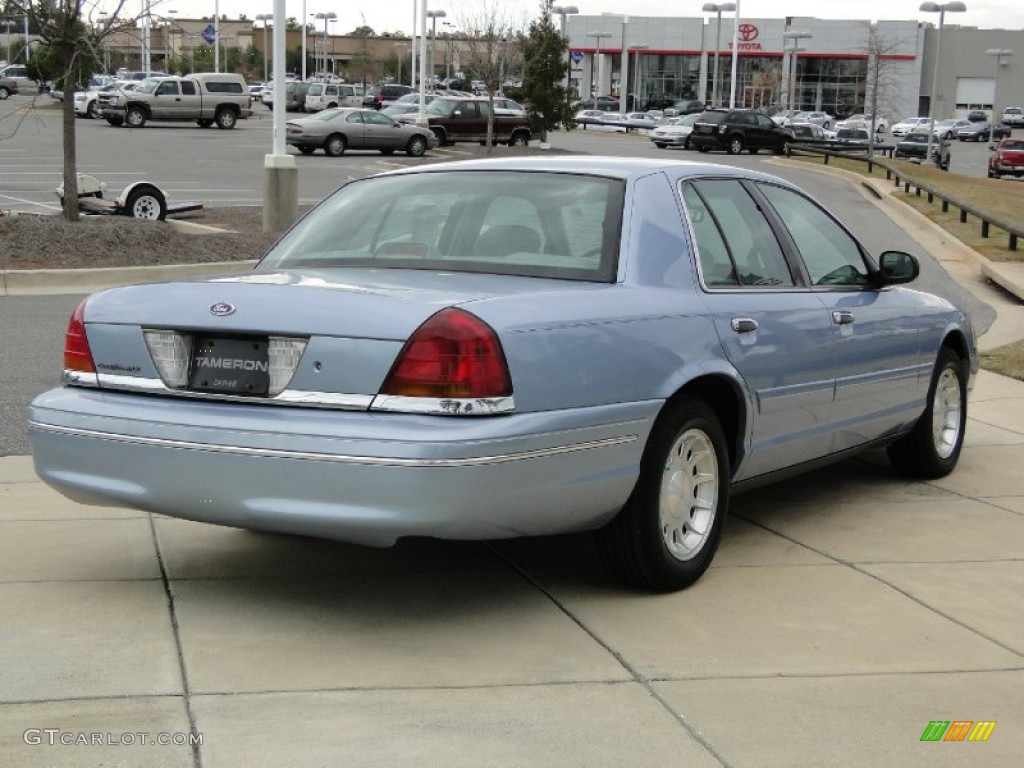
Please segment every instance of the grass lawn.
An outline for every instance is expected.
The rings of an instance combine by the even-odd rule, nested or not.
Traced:
[[[924,183],[936,190],[973,203],[975,207],[1020,223],[1024,209],[1024,184],[994,179],[968,177],[943,171],[933,167],[913,164],[902,161],[892,161],[894,168],[900,169],[901,176]],[[993,225],[988,239],[981,237],[980,219],[969,215],[966,224],[959,222],[959,210],[951,207],[948,213],[942,213],[940,200],[929,204],[925,193],[919,198],[912,189],[911,193],[896,192],[895,196],[915,208],[955,237],[993,261],[1024,261],[1024,242],[1017,251],[1008,251],[1006,234]],[[981,365],[984,369],[1024,381],[1024,340],[995,349],[981,355]],[[858,160],[829,158],[829,166],[851,171],[866,177],[885,179],[886,170],[875,165],[872,174],[867,174],[867,164]],[[820,158],[804,156],[793,158],[809,163],[822,165]]]

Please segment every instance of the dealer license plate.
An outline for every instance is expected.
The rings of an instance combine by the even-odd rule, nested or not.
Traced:
[[[196,335],[194,339],[189,386],[191,390],[247,396],[266,396],[269,388],[269,372],[268,339],[264,337],[225,337]]]

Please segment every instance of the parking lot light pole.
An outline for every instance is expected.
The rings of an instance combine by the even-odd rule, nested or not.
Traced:
[[[723,11],[730,12],[736,10],[736,3],[729,2],[717,4],[713,3],[705,3],[701,10],[706,13],[716,13],[716,36],[712,85],[712,107],[718,106],[719,59],[720,43],[721,15]]]
[[[733,40],[731,55],[731,71],[730,98],[729,109],[735,108],[736,103],[736,99],[738,68],[738,38],[741,15],[739,0],[737,0],[734,17]]]
[[[286,21],[285,0],[274,0],[273,70],[274,80],[278,85],[280,96],[273,101],[273,119],[272,152],[264,157],[264,186],[262,228],[264,232],[281,232],[293,223],[297,216],[298,186],[298,171],[294,156],[287,154],[285,136],[285,116],[286,101],[284,97],[286,33]]]
[[[430,70],[428,75],[432,91],[436,90],[435,83],[435,74],[436,64],[435,60],[436,54],[436,18],[445,18],[447,15],[444,10],[427,10],[426,17],[430,19],[432,24],[428,57]]]
[[[795,104],[794,92],[796,88],[798,53],[807,49],[800,46],[799,41],[803,39],[808,39],[812,37],[812,33],[806,32],[788,31],[783,33],[784,47],[784,52],[788,52],[792,54],[790,58],[790,75],[787,79],[788,101],[788,109],[792,110],[796,109]],[[786,46],[786,41],[792,41],[792,46],[788,48]]]
[[[269,51],[267,45],[267,23],[273,19],[273,14],[259,14],[254,17],[256,21],[263,21],[263,47],[264,69],[264,82],[268,82],[269,76],[268,64],[269,58]]]
[[[327,48],[328,26],[328,21],[337,19],[337,14],[334,12],[319,12],[315,14],[315,19],[323,19],[324,25],[323,47],[322,52],[323,56],[322,61],[322,73],[323,79],[326,83],[327,65]]]
[[[937,97],[937,88],[944,17],[947,12],[966,12],[966,6],[963,2],[955,1],[942,4],[931,2],[923,2],[918,9],[922,12],[939,13],[939,21],[929,103],[929,127],[926,147],[925,162],[930,162],[932,157],[932,145],[934,136],[935,108]]]
[[[601,38],[608,38],[613,35],[609,32],[594,31],[596,32],[589,32],[586,37],[594,37],[596,42],[596,51],[594,55],[595,66],[591,69],[596,72],[596,82],[592,82],[591,86],[593,90],[593,109],[597,110],[598,97],[601,81]]]
[[[995,123],[998,114],[997,107],[998,85],[1000,68],[1007,65],[1009,57],[1012,57],[1013,53],[1012,49],[989,49],[984,52],[988,56],[993,56],[995,59],[995,68],[993,86],[992,117],[990,122]]]

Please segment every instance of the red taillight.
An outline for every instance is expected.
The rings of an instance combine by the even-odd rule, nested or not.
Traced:
[[[66,370],[94,373],[95,367],[85,330],[84,313],[87,299],[83,299],[78,305],[71,316],[66,332],[64,358],[64,366]]]
[[[493,329],[474,315],[460,309],[448,308],[433,315],[415,331],[400,353],[381,390],[381,394],[397,396],[443,398],[479,398],[511,396],[512,387],[505,357],[497,335]]]

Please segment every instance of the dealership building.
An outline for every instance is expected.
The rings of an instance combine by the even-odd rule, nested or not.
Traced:
[[[928,112],[938,32],[933,25],[912,20],[875,22],[794,17],[774,19],[741,19],[737,29],[735,103],[739,106],[773,109],[792,107],[843,116],[878,104],[878,113],[892,120]],[[582,98],[610,95],[620,98],[620,109],[646,108],[681,98],[728,106],[732,92],[733,18],[707,18],[598,16],[570,15],[564,17],[570,52],[572,91]],[[1006,106],[1024,104],[1024,77],[1014,73],[1024,65],[1024,30],[986,30],[946,25],[943,30],[936,93],[936,118],[960,117],[972,108],[1000,112]]]

